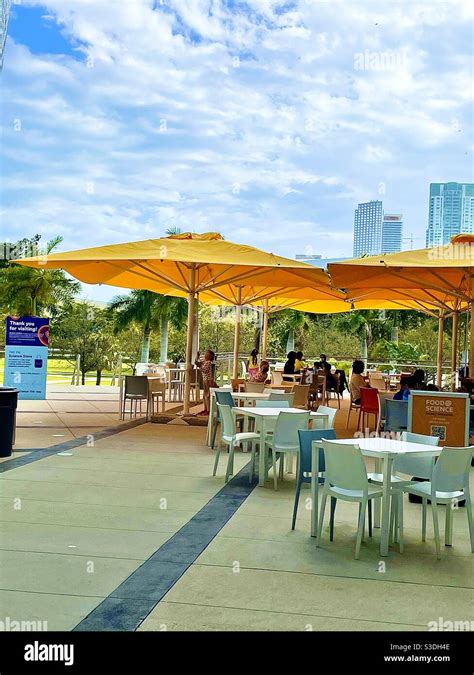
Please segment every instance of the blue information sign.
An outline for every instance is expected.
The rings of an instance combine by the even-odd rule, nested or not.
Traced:
[[[19,399],[44,399],[46,395],[47,362],[49,338],[49,319],[34,317],[7,317],[6,322],[4,385],[14,387],[19,390]]]

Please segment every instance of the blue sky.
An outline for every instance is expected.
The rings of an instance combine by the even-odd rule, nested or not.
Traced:
[[[14,240],[39,233],[46,239],[61,233],[64,249],[159,236],[171,225],[198,231],[218,230],[228,239],[251,244],[291,257],[300,252],[332,257],[352,255],[353,211],[359,201],[382,199],[385,210],[404,214],[406,238],[413,234],[415,247],[423,246],[427,220],[429,183],[449,180],[472,181],[471,76],[472,7],[467,0],[442,2],[297,0],[284,2],[272,0],[109,0],[13,0],[2,82],[3,183],[2,188],[2,236]],[[104,299],[111,295],[106,288],[85,291],[90,298]]]

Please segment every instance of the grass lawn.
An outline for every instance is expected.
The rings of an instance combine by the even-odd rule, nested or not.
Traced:
[[[74,369],[73,363],[63,359],[54,359],[48,358],[47,381],[52,383],[71,384],[71,380]],[[90,385],[94,386],[96,381],[96,372],[89,372],[86,377],[86,385]],[[103,370],[101,384],[109,384],[112,376],[111,371]],[[0,377],[3,382],[3,376],[5,360],[4,357],[0,357]],[[122,370],[123,374],[132,374],[132,368],[124,365]]]

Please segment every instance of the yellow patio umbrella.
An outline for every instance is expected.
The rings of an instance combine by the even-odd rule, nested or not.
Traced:
[[[350,301],[385,299],[400,303],[416,303],[423,310],[437,309],[439,320],[438,363],[438,382],[441,377],[442,336],[444,318],[453,315],[453,370],[456,370],[457,328],[457,320],[460,312],[466,311],[470,305],[471,315],[471,335],[469,363],[474,365],[474,281],[474,235],[463,234],[455,236],[449,244],[430,248],[383,255],[370,256],[329,264],[329,270],[334,286],[344,289]]]
[[[16,260],[19,264],[32,267],[61,268],[82,282],[90,284],[106,284],[125,288],[150,290],[164,295],[188,297],[188,318],[186,356],[187,377],[185,382],[184,413],[189,412],[190,376],[192,365],[192,341],[194,317],[193,309],[196,298],[204,302],[231,304],[236,305],[239,313],[242,306],[274,297],[284,297],[288,294],[296,302],[299,293],[309,301],[323,300],[337,304],[344,301],[343,294],[331,288],[327,272],[299,261],[287,259],[255,248],[226,241],[216,232],[200,234],[185,233],[157,239],[103,246]],[[239,332],[239,320],[237,320],[234,353],[238,354]]]

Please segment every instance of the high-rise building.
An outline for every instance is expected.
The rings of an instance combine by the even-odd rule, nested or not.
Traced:
[[[381,252],[382,236],[382,219],[383,215],[382,206],[382,202],[377,200],[359,204],[355,211],[354,222],[354,244],[353,251],[354,257],[358,257],[364,254],[376,254]]]
[[[451,237],[462,232],[474,233],[474,184],[451,182],[447,183],[430,183],[429,212],[429,220],[426,232],[426,246],[430,247],[449,243]]]
[[[0,71],[3,65],[4,51],[7,34],[8,23],[11,3],[11,0],[1,0],[0,17]]]
[[[392,253],[402,251],[403,223],[403,218],[401,214],[388,214],[384,213],[382,224],[382,236],[381,253]]]

